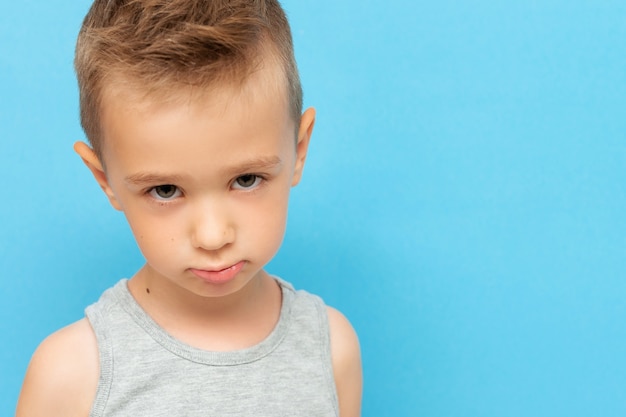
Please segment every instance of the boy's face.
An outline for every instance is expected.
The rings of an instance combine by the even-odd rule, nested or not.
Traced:
[[[283,239],[290,188],[299,182],[314,121],[314,113],[311,108],[303,115],[296,144],[294,137],[295,127],[284,98],[258,74],[249,82],[243,93],[234,95],[229,88],[209,94],[207,99],[180,100],[166,104],[157,104],[139,100],[118,90],[104,96],[102,105],[103,153],[104,171],[100,162],[84,144],[75,147],[90,168],[115,208],[124,212],[147,263],[143,271],[149,281],[167,280],[198,295],[210,297],[228,295],[242,288],[261,272],[264,265],[275,255]]]

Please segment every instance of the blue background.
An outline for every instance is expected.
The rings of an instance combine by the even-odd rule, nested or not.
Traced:
[[[626,3],[622,1],[451,1],[291,0],[283,2],[290,15],[307,103],[318,108],[318,120],[303,182],[293,193],[289,228],[283,249],[268,269],[323,297],[350,317],[361,338],[365,380],[363,416],[626,416],[626,171]],[[83,137],[78,121],[76,88],[72,66],[74,39],[90,2],[22,0],[0,4],[0,176],[5,199],[0,206],[0,337],[0,415],[12,414],[26,366],[35,347],[47,334],[81,317],[83,309],[120,277],[132,275],[142,261],[122,215],[112,210],[70,146]]]

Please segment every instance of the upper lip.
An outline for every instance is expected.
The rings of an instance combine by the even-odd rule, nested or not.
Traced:
[[[218,266],[214,267],[210,266],[210,267],[190,268],[193,269],[202,271],[213,272],[220,272],[235,266],[239,264],[244,261],[240,261],[231,264],[227,266]]]

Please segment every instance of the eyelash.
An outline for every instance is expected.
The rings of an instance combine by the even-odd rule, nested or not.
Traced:
[[[146,194],[150,196],[154,200],[160,204],[167,204],[178,198],[182,195],[182,191],[178,186],[171,184],[162,184],[150,188],[146,190]],[[265,176],[257,174],[244,174],[235,178],[231,184],[231,188],[240,191],[245,191],[252,192],[262,186],[267,179]],[[238,180],[246,177],[253,177],[254,181],[252,185],[248,187],[238,186]],[[171,197],[163,197],[158,195],[158,190],[166,187],[173,188]]]
[[[263,184],[263,183],[267,179],[263,176],[258,174],[246,174],[236,177],[231,186],[231,187],[237,190],[246,191],[251,191],[256,189]],[[240,187],[242,188],[237,187],[239,180],[246,177],[253,177],[254,181],[252,185],[248,187]]]
[[[155,186],[147,190],[147,194],[155,200],[161,203],[166,203],[171,201],[179,197],[182,193],[179,187],[171,184],[165,184],[161,185]],[[165,187],[173,188],[173,196],[167,197],[163,197],[158,195],[158,190]]]

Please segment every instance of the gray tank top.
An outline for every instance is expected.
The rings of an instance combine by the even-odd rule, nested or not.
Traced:
[[[126,280],[122,280],[112,288],[104,292],[99,301],[86,309],[86,315],[94,330],[97,339],[100,358],[100,380],[90,417],[118,416],[131,417],[197,417],[204,416],[307,417],[338,416],[338,405],[331,363],[328,320],[324,303],[320,298],[303,291],[295,291],[291,285],[279,279],[283,298],[279,321],[268,337],[259,344],[247,349],[228,352],[212,352],[195,348],[173,338],[155,323],[136,302],[128,290]]]

